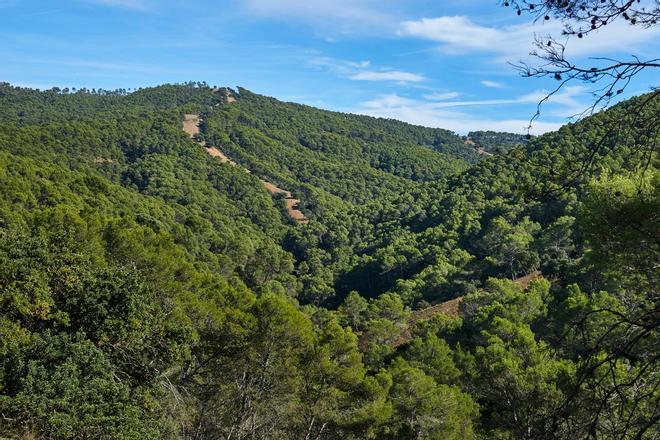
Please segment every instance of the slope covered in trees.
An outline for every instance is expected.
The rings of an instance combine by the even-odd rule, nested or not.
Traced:
[[[288,104],[240,88],[228,104],[226,90],[193,83],[134,91],[42,91],[0,86],[0,436],[66,439],[101,438],[349,439],[580,438],[655,438],[658,434],[658,356],[657,313],[658,211],[657,133],[642,128],[626,111],[631,101],[487,159],[448,131]],[[251,173],[212,157],[180,128],[186,113],[202,114],[201,137]],[[259,177],[291,190],[310,222],[299,225],[287,217],[284,201],[270,196]],[[429,305],[461,296],[458,317],[418,312]],[[526,285],[513,281],[539,270],[545,275]],[[643,111],[656,115],[660,103],[653,97]]]
[[[528,140],[526,135],[512,133],[488,131],[474,131],[467,134],[468,143],[473,144],[476,148],[489,153],[504,153],[514,148],[524,146]]]

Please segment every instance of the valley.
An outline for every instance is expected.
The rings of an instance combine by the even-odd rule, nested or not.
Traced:
[[[592,424],[602,438],[624,438],[631,425],[654,437],[657,404],[657,366],[657,286],[659,186],[656,137],[641,122],[659,114],[658,94],[648,93],[545,135],[527,138],[509,133],[474,132],[469,139],[450,131],[283,102],[242,88],[231,90],[192,82],[125,91],[38,90],[0,83],[0,436],[9,438],[78,439],[88,438],[387,439],[571,438],[576,428]]]

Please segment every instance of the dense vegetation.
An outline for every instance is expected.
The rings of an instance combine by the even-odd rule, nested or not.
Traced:
[[[524,135],[512,133],[488,131],[473,131],[468,133],[467,137],[475,146],[477,148],[493,154],[498,153],[505,153],[511,149],[524,146],[529,140],[526,134]]]
[[[284,103],[240,89],[229,104],[224,90],[193,83],[135,91],[37,91],[0,84],[0,436],[66,439],[104,438],[345,439],[594,438],[656,438],[660,435],[657,315],[659,183],[655,137],[626,118],[629,102],[487,159],[451,132]],[[252,173],[213,159],[181,130],[183,113],[202,113],[202,136]],[[259,180],[261,176],[294,192],[310,222],[300,226],[287,217],[283,201],[269,196]],[[460,317],[440,315],[410,324],[411,311],[461,296]],[[539,270],[545,275],[526,286],[514,280]],[[643,108],[651,115],[660,111],[657,98]],[[410,337],[397,343],[404,329]]]

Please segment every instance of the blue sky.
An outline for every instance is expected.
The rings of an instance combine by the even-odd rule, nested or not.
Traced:
[[[462,133],[478,129],[523,132],[543,93],[555,85],[553,80],[521,78],[506,61],[528,60],[534,34],[559,36],[561,27],[554,21],[532,24],[530,17],[518,17],[512,10],[499,6],[496,0],[247,0],[0,0],[0,80],[19,85],[37,87],[133,88],[160,84],[165,82],[206,81],[212,85],[241,86],[258,93],[328,109],[396,118],[423,125],[446,128]],[[568,53],[576,60],[599,56],[651,55],[660,45],[659,30],[631,30],[623,23],[612,25],[597,34],[568,44]],[[566,88],[543,108],[542,118],[534,124],[534,133],[555,129],[586,107],[590,97],[588,87],[576,84]],[[658,83],[657,74],[646,73],[628,88],[626,95],[642,93]]]

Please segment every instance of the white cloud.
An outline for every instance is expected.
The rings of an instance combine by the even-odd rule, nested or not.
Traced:
[[[445,16],[434,18],[423,18],[419,20],[402,22],[398,31],[399,35],[426,39],[440,43],[439,49],[448,54],[461,55],[471,52],[479,52],[496,54],[499,60],[525,58],[532,49],[535,35],[544,36],[551,35],[561,39],[562,24],[555,20],[496,27],[482,26],[463,16]],[[632,33],[629,25],[623,22],[615,22],[581,39],[573,38],[568,42],[566,50],[567,56],[591,56],[609,54],[619,52],[639,52],[639,46],[645,43],[652,43],[660,34],[660,29],[656,28],[646,29],[638,28]]]
[[[472,22],[467,16],[445,16],[435,18],[423,18],[417,21],[406,21],[401,24],[399,34],[406,36],[412,36],[431,40],[444,44],[440,47],[447,52],[456,54],[466,51],[483,51],[488,52],[501,50],[507,46],[504,39],[505,34],[521,33],[527,35],[527,30],[518,29],[513,33],[514,27],[510,27],[503,30],[478,25]]]
[[[558,116],[564,118],[570,118],[580,114],[586,110],[588,105],[577,98],[585,96],[589,93],[585,86],[575,85],[577,86],[564,86],[561,90],[550,97],[543,105],[552,107],[543,113],[552,116]],[[548,95],[549,91],[544,89],[519,97],[520,103],[539,103],[542,99]]]
[[[427,79],[423,76],[418,74],[407,72],[394,70],[386,71],[360,71],[348,77],[352,80],[375,81],[386,81],[409,82],[421,82]]]
[[[353,74],[359,69],[365,69],[372,65],[370,61],[366,60],[355,62],[356,61],[342,60],[323,56],[319,56],[311,59],[307,62],[313,66],[325,68],[339,74],[346,76]]]
[[[376,99],[365,102],[359,108],[352,110],[356,113],[385,118],[392,118],[418,125],[448,129],[463,134],[476,130],[488,130],[526,133],[526,129],[529,124],[529,120],[517,119],[511,119],[497,120],[481,118],[477,118],[459,111],[440,109],[433,103],[420,100],[406,98],[396,95],[384,95]],[[539,134],[557,129],[563,124],[538,121],[533,124],[531,133]]]
[[[435,109],[441,109],[461,107],[492,106],[518,104],[536,104],[549,94],[548,90],[542,89],[518,97],[507,99],[475,100],[449,101],[444,101],[428,99],[434,95],[424,95],[423,97],[428,100],[427,105]],[[586,94],[586,89],[582,86],[570,86],[562,89],[553,95],[546,101],[546,105],[558,106],[552,114],[556,116],[569,117],[575,114],[574,110],[583,109],[587,106],[581,103],[577,98]],[[399,102],[404,102],[400,100],[410,100],[407,98],[403,98],[397,95],[382,95],[389,100],[393,99]],[[387,100],[379,102],[389,102]]]
[[[498,82],[489,80],[483,80],[479,82],[486,87],[491,88],[504,88],[506,87],[502,84]]]
[[[530,121],[526,119],[504,119],[500,120],[477,117],[460,110],[462,108],[490,106],[521,105],[519,104],[535,105],[549,92],[545,90],[539,90],[532,93],[509,99],[486,100],[434,101],[425,96],[425,100],[408,98],[395,94],[382,95],[377,98],[362,103],[354,112],[378,117],[393,118],[420,125],[449,129],[463,134],[475,130],[489,130],[525,133]],[[546,105],[552,109],[543,115],[566,118],[582,111],[587,106],[580,103],[578,97],[584,95],[585,91],[581,86],[567,87],[549,99]],[[562,124],[553,122],[540,121],[535,121],[531,131],[534,135],[558,129]]]
[[[543,103],[544,107],[550,107],[545,114],[565,118],[570,118],[582,112],[587,108],[587,104],[581,102],[578,98],[587,95],[587,89],[582,86],[567,86],[551,96]],[[449,101],[431,103],[435,109],[447,108],[487,106],[509,105],[520,104],[537,104],[550,93],[548,90],[542,89],[528,94],[508,99],[476,100]]]
[[[460,92],[436,92],[432,93],[423,95],[424,99],[431,101],[443,101],[457,98],[460,96]]]
[[[412,82],[416,83],[425,81],[426,79],[423,75],[415,73],[385,68],[371,68],[371,61],[362,61],[356,62],[354,61],[340,60],[328,57],[316,57],[309,61],[311,65],[324,68],[330,70],[338,75],[352,80],[361,81],[392,81],[405,84]]]

